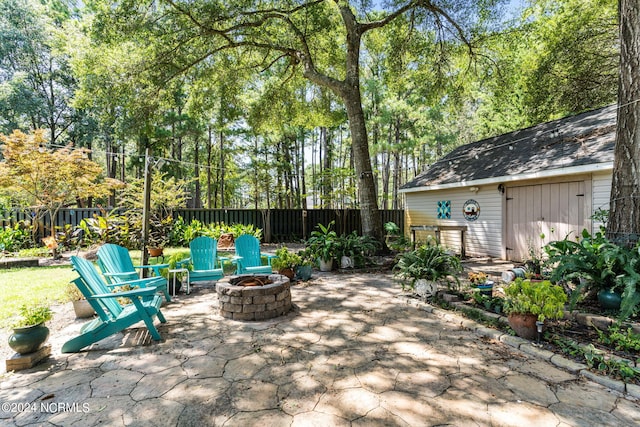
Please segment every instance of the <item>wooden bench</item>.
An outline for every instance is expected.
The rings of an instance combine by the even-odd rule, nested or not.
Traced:
[[[416,231],[429,231],[434,232],[437,245],[441,243],[441,231],[460,231],[461,251],[461,257],[466,257],[465,242],[465,233],[467,230],[467,226],[436,225],[410,225],[411,239],[414,249],[416,242]]]

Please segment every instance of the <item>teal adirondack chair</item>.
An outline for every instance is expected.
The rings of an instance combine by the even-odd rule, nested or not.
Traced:
[[[271,274],[273,271],[271,264],[272,259],[277,257],[275,255],[263,254],[260,251],[260,242],[255,236],[246,234],[240,236],[235,240],[236,256],[234,260],[237,265],[237,274]],[[267,258],[268,265],[262,265],[262,258],[263,256]]]
[[[77,352],[92,344],[119,332],[143,320],[152,338],[157,341],[162,339],[154,324],[154,318],[157,317],[161,323],[167,322],[160,310],[162,298],[154,288],[142,288],[121,292],[112,292],[90,261],[72,255],[71,260],[74,269],[80,276],[72,281],[83,294],[97,313],[98,317],[82,326],[80,335],[66,342],[61,349],[63,353]],[[116,299],[122,297],[127,297],[133,302],[125,306],[120,305]],[[140,279],[136,279],[125,283],[135,286]]]
[[[155,275],[138,282],[138,286],[152,287],[156,288],[164,294],[166,301],[171,301],[167,285],[167,279],[161,276],[160,269],[164,268],[168,268],[168,264],[145,265],[141,266],[134,266],[128,250],[120,245],[112,244],[104,244],[97,250],[98,261],[98,265],[108,282],[108,286],[119,286],[128,281],[140,279],[137,269],[151,269]]]
[[[221,279],[223,276],[222,260],[227,259],[217,257],[217,241],[211,237],[205,236],[199,236],[192,240],[189,245],[190,249],[190,258],[179,263],[191,262],[192,268],[189,272],[189,283],[201,281],[212,281]]]

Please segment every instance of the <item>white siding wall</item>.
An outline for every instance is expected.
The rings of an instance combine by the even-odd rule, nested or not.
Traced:
[[[502,196],[497,189],[497,185],[480,186],[477,193],[471,192],[468,187],[457,189],[440,190],[406,193],[406,202],[405,209],[407,234],[410,225],[446,225],[467,226],[469,231],[465,234],[466,246],[466,255],[471,256],[488,256],[498,258],[502,257]],[[476,221],[467,221],[462,213],[464,202],[470,199],[476,200],[480,206],[480,215]],[[441,231],[442,245],[456,249],[459,253],[460,247],[460,233],[456,231]],[[442,220],[437,218],[437,211],[438,201],[451,200],[451,220]],[[417,240],[425,241],[426,235],[419,232],[416,234]]]
[[[612,171],[605,171],[607,172],[594,173],[592,176],[592,214],[599,208],[605,210],[609,210],[610,193],[612,180]],[[599,222],[593,221],[591,233],[599,231],[600,225],[603,225]]]

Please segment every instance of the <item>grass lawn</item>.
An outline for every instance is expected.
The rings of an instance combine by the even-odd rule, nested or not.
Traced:
[[[69,264],[64,266],[35,267],[0,270],[0,327],[7,327],[13,316],[17,315],[19,307],[24,304],[35,304],[42,303],[51,304],[70,301],[66,294],[67,284],[77,276]]]
[[[69,298],[66,294],[67,285],[78,276],[69,264],[62,266],[18,268],[4,270],[0,270],[0,328],[8,327],[12,321],[12,317],[17,315],[19,307],[24,304],[30,305],[39,303],[52,304],[68,302]],[[178,258],[183,259],[189,257],[189,250],[184,248],[164,248],[165,262],[168,262],[168,257],[177,254]],[[140,265],[141,251],[137,250],[130,251],[134,265]],[[163,261],[160,259],[151,258],[148,263],[153,264]]]
[[[8,327],[12,321],[12,317],[17,315],[19,307],[24,304],[30,305],[41,303],[51,304],[68,302],[69,298],[66,294],[67,285],[78,276],[69,264],[62,266],[18,268],[4,270],[0,270],[0,328]],[[189,256],[189,248],[164,248],[164,263],[168,263],[171,256],[181,260]],[[141,250],[131,250],[130,254],[134,265],[141,265]],[[163,263],[162,258],[149,258],[149,264]],[[219,253],[218,256],[233,256],[231,253]],[[224,268],[230,267],[229,271],[233,270],[233,266],[229,265]]]

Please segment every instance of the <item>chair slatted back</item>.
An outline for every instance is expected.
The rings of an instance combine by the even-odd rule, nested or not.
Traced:
[[[259,240],[255,236],[246,234],[240,236],[235,240],[236,254],[242,258],[242,263],[243,267],[252,267],[261,266],[262,264]]]
[[[217,268],[217,241],[211,237],[205,236],[199,236],[191,241],[189,245],[190,249],[191,260],[193,265],[193,270],[213,270]]]
[[[111,279],[117,282],[120,282],[124,280],[131,280],[139,278],[139,276],[134,266],[129,253],[127,249],[119,245],[113,244],[103,244],[96,253],[100,262],[100,266],[103,272],[114,273],[130,273],[130,276],[121,276]]]
[[[109,321],[117,318],[124,308],[114,299],[91,299],[90,296],[101,294],[108,294],[113,292],[107,286],[104,281],[91,262],[83,258],[72,256],[71,260],[74,270],[81,276],[73,281],[89,301],[93,308],[103,321]]]

